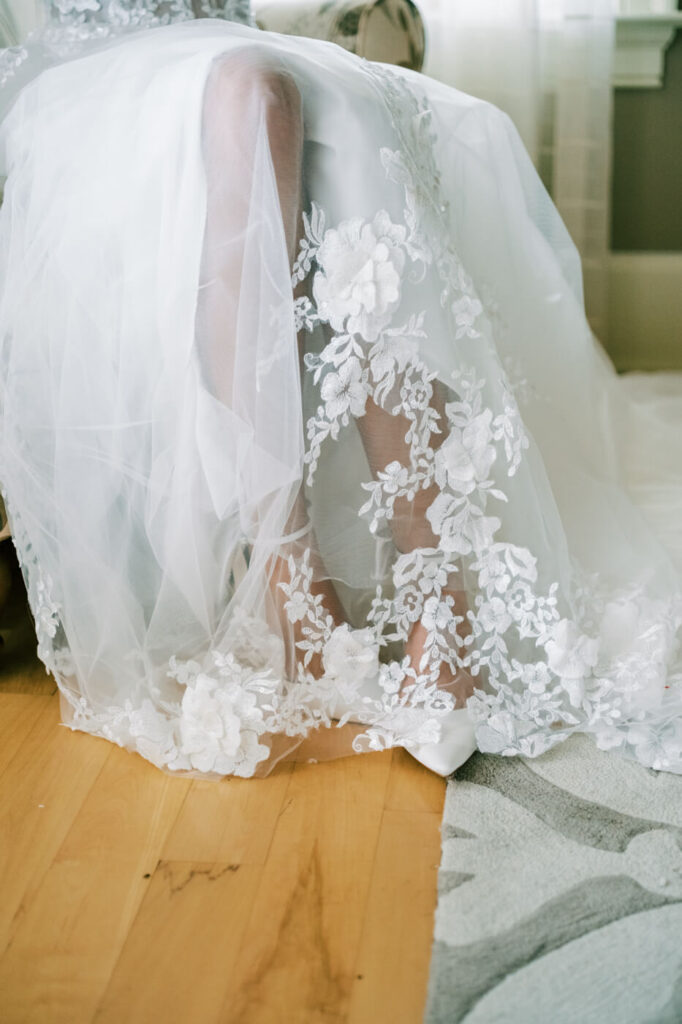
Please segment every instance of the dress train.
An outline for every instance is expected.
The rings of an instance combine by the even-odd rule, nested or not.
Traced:
[[[509,120],[492,106],[407,71],[361,61],[333,46],[208,19],[141,31],[92,45],[77,59],[64,59],[22,86],[1,126],[0,143],[9,178],[0,217],[0,479],[33,610],[41,658],[58,681],[65,724],[133,750],[168,772],[209,777],[266,775],[283,758],[338,756],[403,746],[434,771],[447,775],[474,747],[496,754],[538,756],[576,731],[651,767],[682,772],[681,594],[680,571],[635,502],[624,469],[631,404],[585,322],[578,255]],[[656,465],[679,464],[675,437],[666,429],[658,436]],[[464,710],[447,686],[461,674],[475,683]],[[281,601],[271,583],[277,563],[286,567]],[[323,607],[328,587],[338,596],[341,613]],[[409,656],[416,623],[421,631],[419,656]]]

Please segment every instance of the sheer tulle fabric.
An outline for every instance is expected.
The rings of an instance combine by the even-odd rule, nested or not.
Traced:
[[[657,768],[682,771],[682,706],[677,646],[681,618],[679,570],[647,521],[665,479],[649,482],[649,513],[635,508],[625,484],[644,500],[645,482],[624,464],[634,409],[585,323],[577,255],[509,120],[493,107],[413,74],[361,61],[329,45],[206,21],[142,32],[50,69],[23,88],[2,127],[10,177],[0,218],[2,417],[0,475],[36,621],[40,655],[59,682],[64,722],[136,751],[166,771],[208,776],[267,774],[281,758],[323,758],[437,741],[445,714],[466,702],[482,750],[538,755],[576,730]],[[668,428],[657,439],[666,473],[675,458]]]

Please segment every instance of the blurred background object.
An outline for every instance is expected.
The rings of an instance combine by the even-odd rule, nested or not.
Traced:
[[[423,22],[419,11],[412,0],[335,0],[328,2],[321,0],[265,0],[253,4],[258,25],[267,30],[328,40],[367,59],[394,64],[417,71],[422,70],[425,54],[425,35]]]
[[[26,37],[41,21],[44,15],[44,7],[43,0],[0,0],[0,42],[2,46],[11,46],[22,42]]]
[[[679,187],[682,146],[682,12],[678,0],[419,0],[427,31],[426,73],[496,104],[512,117],[581,254],[583,266],[586,307],[591,326],[620,370],[682,370],[682,198]]]
[[[435,77],[495,104],[511,116],[582,257],[587,316],[594,332],[602,339],[607,333],[612,98],[611,75],[614,47],[613,0],[420,0],[427,23],[429,45],[425,70]]]

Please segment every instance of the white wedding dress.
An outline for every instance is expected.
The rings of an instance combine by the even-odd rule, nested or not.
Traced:
[[[0,480],[35,619],[40,656],[59,684],[65,724],[106,738],[177,774],[263,776],[282,758],[320,759],[401,745],[444,775],[467,755],[465,719],[481,751],[537,756],[576,731],[653,768],[682,772],[682,679],[678,651],[682,611],[678,531],[680,392],[628,394],[586,325],[576,251],[509,120],[494,107],[411,72],[361,60],[330,44],[270,34],[249,26],[245,6],[183,0],[53,0],[46,27],[2,58],[2,161],[8,178],[0,218]]]

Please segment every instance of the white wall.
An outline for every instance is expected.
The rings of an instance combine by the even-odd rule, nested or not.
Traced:
[[[648,252],[611,253],[609,273],[609,332],[605,347],[619,370],[657,370],[682,369],[682,253]]]

